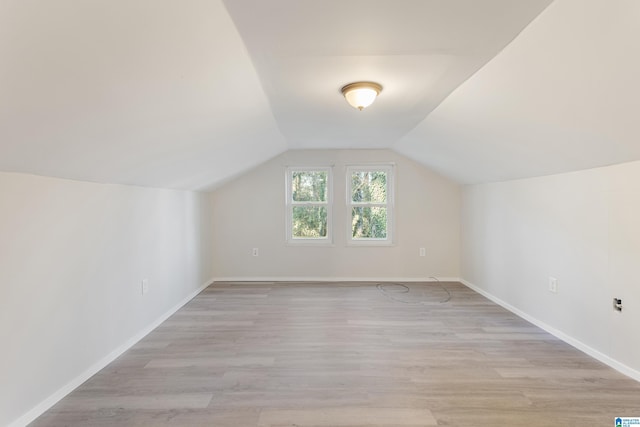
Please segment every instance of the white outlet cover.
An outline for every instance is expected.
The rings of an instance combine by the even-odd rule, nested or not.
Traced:
[[[141,285],[142,293],[143,295],[147,293],[149,289],[149,280],[147,279],[143,279]]]
[[[557,279],[553,277],[549,277],[549,282],[548,287],[549,291],[553,293],[557,293]]]

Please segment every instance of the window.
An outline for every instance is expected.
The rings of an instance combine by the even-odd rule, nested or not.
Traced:
[[[287,213],[287,241],[291,243],[331,243],[331,168],[326,168],[288,168],[286,181]]]
[[[393,216],[393,165],[372,165],[368,166],[347,166],[347,210],[349,229],[349,243],[386,244],[392,244]]]

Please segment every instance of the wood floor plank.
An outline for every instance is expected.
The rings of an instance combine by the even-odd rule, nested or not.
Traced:
[[[269,357],[239,357],[235,356],[222,358],[218,357],[207,357],[189,358],[185,357],[168,359],[152,359],[144,368],[162,368],[166,369],[175,368],[206,367],[226,367],[249,366],[268,366],[273,364],[275,358]]]
[[[437,422],[429,410],[408,408],[378,408],[356,407],[341,407],[337,408],[306,409],[302,410],[282,410],[272,409],[262,411],[259,418],[258,427],[290,426],[312,427],[329,426],[337,427],[348,426],[412,426],[412,427],[437,425]]]
[[[67,408],[81,411],[110,408],[139,409],[143,410],[154,409],[169,409],[176,408],[180,409],[191,408],[204,408],[208,406],[213,396],[212,393],[177,393],[175,394],[168,394],[124,395],[120,394],[111,396],[105,394],[97,396],[71,396],[66,404]]]
[[[590,427],[611,425],[614,417],[640,415],[640,384],[595,360],[491,302],[459,283],[408,283],[409,291],[396,294],[382,292],[375,282],[225,283],[214,283],[135,346],[37,419],[33,426],[127,426],[342,427],[425,426],[442,425],[467,427],[576,425]],[[448,291],[451,300],[441,302]]]

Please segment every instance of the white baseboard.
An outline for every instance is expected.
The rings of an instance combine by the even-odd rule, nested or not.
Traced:
[[[212,283],[214,279],[211,279],[190,294],[159,317],[148,326],[131,338],[69,382],[33,408],[12,422],[8,427],[23,427],[29,424],[86,381],[133,346],[151,332],[183,306],[196,296]]]
[[[322,281],[337,282],[415,282],[436,281],[433,277],[418,278],[396,277],[389,278],[339,277],[222,277],[211,279],[190,294],[181,301],[159,317],[151,324],[100,360],[36,406],[11,423],[8,427],[21,427],[26,426],[49,409],[59,401],[126,351],[147,335],[178,310],[201,292],[213,282],[314,282]],[[640,372],[614,359],[535,318],[463,279],[452,277],[437,277],[439,281],[448,282],[452,281],[459,282],[513,313],[605,364],[640,382]]]
[[[427,282],[436,281],[435,276],[427,277],[337,277],[333,276],[321,277],[300,277],[278,276],[248,277],[237,276],[233,277],[220,277],[214,278],[214,282],[303,282],[389,282]],[[443,282],[460,282],[462,279],[455,277],[437,277],[437,280]]]
[[[559,330],[535,318],[506,302],[498,298],[475,285],[463,279],[459,281],[469,288],[527,321],[542,329],[561,340],[627,376],[637,381],[640,381],[640,372],[587,345]]]

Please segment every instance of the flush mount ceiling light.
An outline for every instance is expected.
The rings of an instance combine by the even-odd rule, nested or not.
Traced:
[[[372,82],[353,82],[342,87],[341,91],[348,103],[355,108],[361,110],[372,104],[382,89],[382,85]]]

